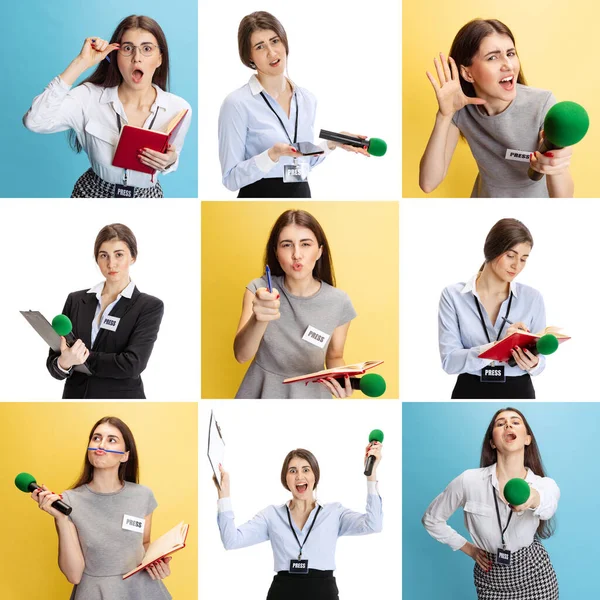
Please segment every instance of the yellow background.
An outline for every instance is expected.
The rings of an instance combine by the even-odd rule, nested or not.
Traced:
[[[383,375],[388,388],[382,398],[398,398],[398,202],[264,202],[203,202],[202,207],[202,398],[233,398],[250,363],[240,364],[234,359],[233,342],[240,316],[245,285],[264,274],[262,260],[269,233],[278,216],[288,209],[306,209],[320,222],[326,234],[332,254],[337,286],[349,295],[357,314],[350,327],[344,351],[345,364],[369,360],[385,360],[384,364],[372,371]],[[366,398],[357,389],[351,398]]]
[[[0,519],[3,544],[3,566],[0,581],[0,598],[14,600],[32,600],[38,598],[65,599],[70,597],[72,587],[58,568],[58,541],[52,517],[39,509],[29,496],[16,488],[13,480],[19,472],[27,472],[59,494],[74,483],[82,468],[90,429],[99,418],[110,415],[119,417],[131,428],[137,444],[140,467],[140,483],[152,489],[158,504],[152,519],[152,541],[183,520],[190,524],[186,547],[175,554],[171,563],[172,574],[164,582],[174,598],[187,599],[197,597],[197,474],[198,470],[197,403],[66,403],[0,403],[1,442],[0,493],[3,503]]]
[[[575,184],[575,197],[598,197],[600,185],[597,181],[597,149],[600,145],[600,102],[598,68],[598,24],[600,20],[599,3],[587,0],[507,3],[498,1],[464,0],[460,2],[443,2],[439,0],[421,0],[403,4],[403,197],[425,197],[418,185],[419,162],[433,128],[437,105],[435,93],[425,74],[427,70],[436,76],[433,59],[441,51],[447,55],[455,35],[464,24],[475,18],[495,18],[505,23],[515,36],[517,50],[528,85],[552,91],[558,101],[570,100],[581,104],[587,111],[590,118],[590,128],[585,138],[574,147],[571,169]],[[467,143],[460,140],[445,180],[429,197],[469,197],[477,174],[477,168]]]

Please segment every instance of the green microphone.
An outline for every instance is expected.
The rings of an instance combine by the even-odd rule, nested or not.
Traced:
[[[549,355],[553,353],[558,349],[559,343],[557,337],[552,334],[545,334],[537,340],[535,346],[526,348],[534,355]],[[516,361],[512,356],[508,362],[509,366],[516,366]]]
[[[73,326],[71,320],[67,316],[63,314],[59,314],[53,318],[52,323],[52,327],[55,332],[60,336],[64,336],[68,346],[71,346],[75,343],[76,339],[72,333]]]
[[[350,377],[351,386],[353,390],[359,390],[368,397],[380,397],[386,390],[386,384],[385,380],[380,374],[370,373],[359,378],[357,377]],[[344,378],[335,378],[342,388],[345,386],[345,382]]]
[[[366,149],[369,154],[373,156],[384,156],[387,150],[387,143],[383,140],[379,138],[375,138],[363,139],[359,137],[324,130],[320,130],[319,138],[355,147]]]
[[[375,442],[383,443],[384,435],[382,431],[377,429],[370,431],[369,438],[369,443],[371,444]],[[373,467],[376,460],[376,456],[369,455],[365,462],[365,466],[364,475],[369,477],[372,473]]]
[[[529,499],[530,493],[530,486],[524,479],[518,478],[512,478],[505,485],[503,493],[505,498],[511,506],[518,506],[524,504]]]
[[[556,104],[547,112],[544,122],[544,139],[540,144],[538,151],[543,154],[550,150],[563,148],[578,143],[587,133],[589,126],[589,117],[585,109],[580,105],[574,102],[568,101],[564,101]],[[542,179],[543,174],[535,171],[530,167],[528,171],[528,175],[531,180],[538,181]]]
[[[15,484],[18,489],[25,493],[31,493],[42,489],[36,482],[35,477],[28,473],[22,472],[17,475],[15,479]],[[58,499],[50,505],[63,514],[68,515],[72,512],[72,507],[67,504],[62,500]]]

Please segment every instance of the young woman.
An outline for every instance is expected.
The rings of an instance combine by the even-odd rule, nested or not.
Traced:
[[[504,370],[505,381],[483,382],[481,375],[482,369],[494,362],[477,357],[498,341],[519,330],[524,330],[536,333],[545,329],[545,309],[542,296],[536,289],[513,281],[525,267],[533,246],[533,238],[525,225],[516,219],[502,219],[495,224],[489,232],[484,245],[485,261],[477,274],[468,281],[449,286],[442,291],[439,307],[439,345],[443,369],[450,374],[459,374],[452,396],[453,399],[516,398],[536,398],[530,375],[538,375],[545,368],[545,356],[532,354],[528,349],[518,347],[512,351],[516,366],[499,365],[498,370]]]
[[[460,550],[475,560],[474,579],[479,600],[558,600],[557,579],[548,555],[539,540],[549,538],[553,531],[550,521],[556,511],[560,494],[557,484],[545,475],[539,450],[533,432],[521,412],[513,408],[505,408],[496,412],[487,429],[482,446],[480,468],[467,470],[451,482],[448,486],[429,506],[422,521],[429,534],[437,540],[447,544],[454,550]],[[530,485],[530,496],[526,502],[518,506],[510,506],[503,495],[504,485],[512,478],[522,478]],[[460,506],[465,511],[465,524],[474,543],[468,541],[445,522]],[[509,550],[509,565],[498,561],[498,552]]]
[[[572,152],[571,146],[542,154],[536,150],[543,135],[543,124],[546,113],[556,101],[551,92],[527,86],[517,53],[515,39],[509,28],[498,20],[475,19],[463,26],[454,39],[448,61],[441,52],[440,59],[433,59],[439,82],[427,71],[427,76],[432,84],[439,106],[433,130],[420,164],[420,187],[426,194],[432,191],[444,180],[460,135],[466,138],[478,166],[479,172],[470,197],[573,197],[574,186],[569,168]],[[534,182],[526,175],[529,167],[547,176]]]
[[[323,160],[340,143],[324,142],[320,145],[325,154],[302,157],[293,144],[313,141],[316,109],[316,99],[309,91],[294,84],[286,75],[289,50],[287,35],[281,23],[269,12],[259,11],[243,17],[238,30],[238,45],[242,64],[255,71],[246,85],[230,94],[223,103],[219,117],[219,154],[224,185],[231,191],[240,190],[238,198],[311,197],[307,179],[309,171]],[[347,151],[368,155],[365,149],[341,145]]]
[[[320,385],[301,383],[283,384],[284,379],[322,370],[324,361],[328,369],[344,365],[343,353],[350,322],[357,315],[347,294],[336,288],[331,252],[323,228],[312,215],[302,210],[287,210],[279,217],[272,228],[266,247],[264,263],[270,267],[272,275],[272,292],[268,291],[267,276],[252,280],[244,293],[242,311],[234,343],[234,354],[240,364],[254,358],[235,397],[237,398],[314,398],[349,397],[352,392],[349,376],[345,378],[345,385],[341,386],[334,378],[323,379]],[[307,336],[309,331],[316,331],[318,336]]]
[[[112,224],[104,227],[97,236],[94,247],[95,258],[105,280],[90,289],[74,292],[68,295],[63,311],[73,324],[73,335],[77,340],[70,347],[63,336],[60,353],[50,350],[46,365],[50,373],[56,379],[65,380],[63,398],[96,398],[102,399],[145,398],[141,373],[146,367],[157,337],[164,310],[162,301],[155,297],[140,292],[130,278],[128,269],[137,259],[137,242],[133,233],[126,225]],[[83,364],[89,373],[74,368]]]
[[[68,130],[72,147],[79,153],[83,148],[89,158],[92,167],[77,180],[71,197],[163,197],[162,189],[155,175],[111,166],[122,126],[127,125],[150,129],[161,130],[183,109],[189,109],[183,121],[171,139],[166,154],[146,148],[140,148],[138,158],[140,163],[164,174],[177,170],[185,136],[191,123],[191,108],[185,100],[168,92],[169,56],[166,38],[158,23],[149,17],[132,15],[121,21],[108,42],[98,37],[87,37],[79,54],[59,76],[52,80],[43,93],[35,98],[23,120],[26,128],[38,133],[54,133]],[[75,88],[71,88],[80,75],[97,64],[93,74]]]
[[[218,506],[218,523],[223,544],[226,550],[248,547],[270,539],[272,547],[276,573],[266,600],[304,600],[308,598],[322,600],[338,600],[338,590],[333,572],[335,568],[335,549],[338,537],[346,535],[363,535],[382,531],[382,502],[377,490],[376,470],[381,458],[381,443],[373,442],[366,450],[366,456],[372,455],[376,457],[372,473],[367,480],[368,491],[365,515],[345,508],[339,503],[319,504],[314,495],[320,479],[320,470],[317,460],[310,451],[302,449],[292,450],[286,457],[282,465],[281,482],[285,489],[291,492],[293,498],[284,505],[273,505],[263,510],[250,521],[236,528],[230,496],[230,483],[229,476],[220,465],[221,479]],[[301,573],[298,563],[302,560],[308,561]]]
[[[121,599],[168,600],[172,598],[161,580],[170,575],[170,557],[162,559],[126,580],[121,576],[139,565],[151,541],[152,514],[158,505],[151,490],[139,484],[138,457],[133,433],[123,421],[115,417],[103,417],[91,429],[82,473],[72,488],[60,495],[53,493],[43,485],[31,495],[40,508],[54,517],[59,540],[58,564],[61,571],[74,586],[70,600],[101,600],[105,598]],[[132,531],[123,527],[124,515],[135,517],[144,524],[140,531]],[[60,497],[73,508],[70,516],[66,516],[51,506]]]

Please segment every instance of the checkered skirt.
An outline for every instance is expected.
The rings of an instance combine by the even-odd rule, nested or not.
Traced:
[[[90,168],[78,179],[71,194],[71,198],[115,198],[115,184],[108,183],[102,179]],[[159,181],[154,186],[147,188],[134,188],[134,197],[139,198],[163,198],[163,192]]]
[[[523,548],[512,554],[510,567],[496,564],[494,554],[487,554],[493,562],[493,568],[487,573],[481,569],[476,562],[474,570],[474,579],[479,600],[558,600],[559,595],[557,578],[549,558],[548,553],[536,537],[529,547]]]

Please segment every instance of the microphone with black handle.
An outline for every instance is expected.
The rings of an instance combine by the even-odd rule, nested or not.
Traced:
[[[350,377],[351,386],[353,390],[359,390],[368,397],[380,397],[386,390],[386,383],[383,377],[374,373],[369,373],[359,378],[357,377]],[[335,378],[342,388],[345,387],[345,378]]]
[[[368,477],[372,474],[373,468],[376,461],[376,457],[372,455],[368,455],[365,461],[365,466],[364,475]],[[382,431],[377,429],[371,431],[369,435],[369,443],[377,442],[382,443],[384,438],[384,435]]]
[[[53,318],[52,323],[52,327],[55,332],[60,336],[64,336],[67,346],[71,347],[75,343],[77,338],[72,333],[73,328],[71,320],[67,316],[63,314],[59,314]]]
[[[549,355],[555,352],[559,345],[557,337],[551,334],[545,334],[537,340],[537,342],[531,347],[526,348],[534,355],[542,354],[543,355]],[[509,366],[513,367],[517,364],[515,359],[511,357],[508,362]]]
[[[15,479],[15,484],[18,489],[25,493],[32,493],[38,490],[42,491],[42,488],[37,484],[35,479],[31,474],[23,472],[17,475]],[[51,506],[63,514],[68,516],[72,511],[72,507],[67,504],[62,500],[58,499],[51,504]]]
[[[351,146],[365,149],[371,156],[384,156],[387,150],[387,144],[384,140],[377,138],[362,139],[360,137],[323,130],[320,129],[319,138]]]

